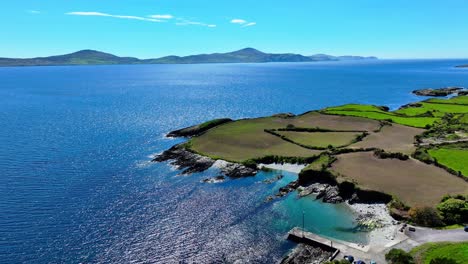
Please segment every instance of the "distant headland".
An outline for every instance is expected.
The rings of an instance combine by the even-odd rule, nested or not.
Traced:
[[[0,66],[48,66],[71,65],[104,65],[127,64],[190,64],[213,63],[256,63],[279,62],[304,62],[327,61],[358,60],[378,59],[375,57],[351,56],[335,56],[323,54],[318,54],[307,56],[298,54],[288,53],[279,54],[267,53],[251,48],[246,48],[241,50],[225,53],[204,54],[185,56],[168,56],[152,59],[140,59],[133,57],[121,57],[111,54],[93,50],[83,50],[69,54],[45,57],[27,58],[0,58]]]

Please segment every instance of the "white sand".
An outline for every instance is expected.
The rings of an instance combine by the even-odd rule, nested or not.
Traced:
[[[271,169],[275,170],[279,170],[291,172],[296,173],[298,174],[304,167],[305,169],[305,165],[297,164],[284,163],[284,164],[277,163],[273,163],[271,164],[259,164],[259,168],[265,167]]]
[[[378,221],[382,226],[373,230],[369,233],[369,244],[375,247],[384,247],[397,242],[399,240],[398,231],[399,225],[397,225],[397,221],[391,217],[385,204],[353,204],[348,206],[359,215],[373,214],[371,218]]]

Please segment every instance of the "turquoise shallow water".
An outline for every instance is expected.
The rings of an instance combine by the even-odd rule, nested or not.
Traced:
[[[270,185],[262,183],[262,179],[275,176],[275,172],[244,179],[230,180],[220,184],[201,184],[201,179],[218,174],[213,170],[190,176],[180,176],[167,164],[149,163],[153,155],[181,141],[164,138],[164,134],[171,130],[219,117],[244,118],[287,112],[299,113],[327,106],[353,102],[387,105],[393,108],[420,99],[410,93],[413,89],[454,85],[468,86],[468,70],[451,67],[467,61],[435,60],[431,61],[387,61],[275,64],[155,65],[64,67],[0,68],[0,263],[129,263],[177,263],[181,260],[188,262],[210,263],[223,260],[244,262],[271,263],[282,257],[293,246],[283,239],[288,229],[301,224],[302,210],[306,210],[306,227],[327,236],[350,240],[363,240],[363,234],[353,233],[352,214],[343,206],[327,205],[308,199],[297,200],[294,194],[273,203],[264,203],[264,199],[297,176],[287,173],[282,181]]]

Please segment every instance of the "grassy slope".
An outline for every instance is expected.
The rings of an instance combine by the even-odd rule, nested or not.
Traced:
[[[429,117],[423,117],[403,116],[396,114],[393,112],[387,112],[375,106],[369,105],[363,105],[350,104],[341,106],[327,108],[321,111],[328,114],[355,116],[369,118],[379,120],[391,120],[396,123],[405,125],[410,126],[423,128],[427,125],[432,125],[439,118]]]
[[[348,117],[327,115],[323,115],[316,112],[311,112],[292,118],[270,117],[240,120],[219,126],[206,132],[200,136],[192,138],[190,142],[191,149],[206,156],[239,162],[255,158],[260,158],[269,155],[273,155],[289,157],[310,157],[318,155],[323,151],[307,149],[286,141],[276,136],[264,132],[264,129],[273,129],[284,128],[291,123],[297,127],[310,128],[319,127],[329,129],[356,130],[373,130],[379,128],[379,123],[375,120],[353,117]]]
[[[269,155],[308,157],[317,155],[321,153],[320,151],[309,150],[283,140],[278,137],[264,132],[265,128],[279,128],[287,126],[287,119],[269,117],[264,118],[241,120],[223,125],[209,131],[202,135],[191,140],[191,148],[196,151],[211,157],[224,159],[234,161],[242,161],[254,158],[258,158]]]
[[[421,107],[413,107],[401,109],[394,112],[395,113],[411,116],[420,115],[425,113],[429,111],[436,117],[441,117],[448,113],[468,113],[468,105],[455,104],[443,103],[431,103],[423,102]]]
[[[306,167],[302,170],[305,171],[312,170],[316,171],[320,171],[321,170],[325,167],[327,167],[330,163],[334,161],[334,158],[329,155],[324,154],[326,155],[321,155],[321,156]]]
[[[306,132],[281,131],[277,133],[283,135],[293,141],[299,143],[303,145],[315,147],[326,147],[329,145],[336,147],[347,145],[351,143],[359,134],[354,132],[316,132],[312,133]]]
[[[437,258],[451,258],[458,261],[458,263],[468,263],[468,242],[454,243],[443,242],[439,243],[427,243],[415,248],[410,252],[419,264],[429,264],[432,259]]]
[[[427,102],[434,103],[451,104],[461,104],[468,105],[468,96],[456,96],[458,97],[453,97],[447,100],[448,99],[438,99],[436,98],[427,100]]]
[[[437,159],[439,163],[455,170],[456,171],[461,171],[463,175],[468,176],[468,149],[442,148],[435,148],[428,151],[431,156]]]

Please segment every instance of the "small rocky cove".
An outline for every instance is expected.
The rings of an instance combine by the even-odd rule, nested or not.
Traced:
[[[258,171],[257,169],[245,166],[241,164],[224,161],[218,161],[192,152],[183,147],[183,143],[172,147],[153,159],[154,162],[163,162],[167,161],[181,171],[181,174],[188,174],[202,172],[207,170],[213,166],[218,167],[223,175],[233,178],[237,178],[250,176],[254,176]]]

